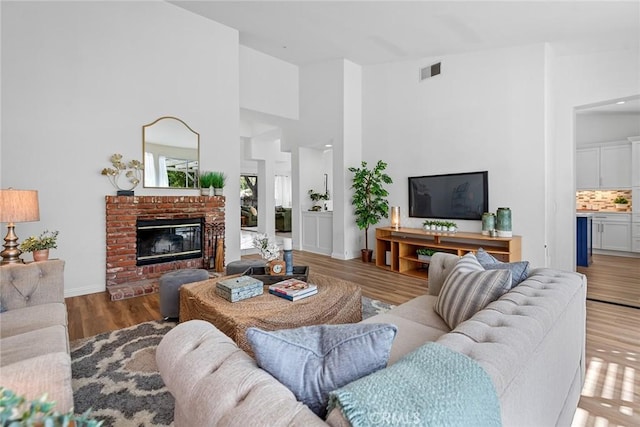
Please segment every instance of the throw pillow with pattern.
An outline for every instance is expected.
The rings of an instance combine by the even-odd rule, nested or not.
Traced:
[[[498,298],[511,288],[512,276],[510,270],[485,270],[480,264],[473,253],[469,253],[461,257],[445,280],[434,308],[452,330],[462,322],[469,319],[476,313]]]

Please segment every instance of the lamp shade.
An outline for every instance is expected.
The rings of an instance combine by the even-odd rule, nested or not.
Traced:
[[[18,190],[10,188],[0,190],[0,222],[11,223],[37,221],[39,220],[39,213],[38,192],[35,190]]]
[[[400,227],[400,207],[398,206],[392,206],[391,209],[391,226],[397,229]]]

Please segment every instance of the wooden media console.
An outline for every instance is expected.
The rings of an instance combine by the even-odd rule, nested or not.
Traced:
[[[418,259],[416,249],[425,248],[454,254],[461,256],[468,252],[474,252],[481,248],[503,262],[521,261],[521,236],[506,237],[490,237],[480,233],[464,232],[441,232],[427,231],[417,228],[402,228],[384,227],[376,229],[376,266],[388,270],[416,277],[427,278],[428,261]],[[386,252],[390,252],[390,265],[387,264]]]

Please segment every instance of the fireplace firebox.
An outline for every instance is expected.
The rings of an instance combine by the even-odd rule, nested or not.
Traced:
[[[204,218],[188,218],[184,219],[172,219],[136,220],[136,265],[140,266],[179,260],[198,258],[202,258]]]

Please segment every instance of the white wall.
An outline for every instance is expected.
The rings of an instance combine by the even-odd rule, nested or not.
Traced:
[[[239,91],[238,32],[162,1],[141,2],[2,2],[2,128],[1,177],[3,186],[39,190],[41,221],[34,223],[18,224],[17,232],[21,239],[45,229],[60,230],[58,249],[51,255],[67,260],[65,294],[69,296],[101,291],[105,289],[105,195],[116,193],[100,172],[114,152],[122,153],[126,159],[142,159],[142,126],[165,114],[179,117],[200,134],[201,165],[204,169],[225,171],[228,176],[239,176],[240,154],[238,141]],[[226,261],[240,258],[238,180],[230,179],[224,194],[229,196],[226,214]],[[199,194],[196,190],[153,190],[138,187],[136,195]]]
[[[580,145],[592,143],[609,142],[626,140],[627,137],[640,135],[640,114],[635,113],[619,113],[615,114],[607,113],[584,113],[576,115],[575,135],[576,145]]]
[[[494,212],[500,207],[511,207],[514,234],[523,236],[523,257],[536,265],[544,265],[544,185],[545,181],[544,130],[544,45],[533,45],[515,48],[488,51],[365,67],[363,74],[363,159],[373,166],[379,159],[388,163],[387,172],[395,182],[390,187],[389,204],[401,206],[402,226],[420,227],[423,219],[407,218],[408,208],[407,177],[414,176],[487,170],[489,178],[489,209]],[[421,82],[417,78],[419,68],[442,60],[442,74]],[[481,221],[457,221],[460,230],[481,231]],[[384,219],[380,226],[387,226],[389,221]]]
[[[244,46],[240,46],[240,104],[243,108],[291,119],[298,119],[298,67],[294,65]]]
[[[577,44],[570,45],[556,44],[551,46],[550,67],[553,77],[551,82],[552,88],[551,118],[553,123],[552,135],[547,163],[550,171],[549,180],[553,183],[547,195],[549,224],[549,263],[552,267],[569,270],[575,269],[575,146],[575,108],[586,105],[640,94],[640,52],[638,40],[631,40],[624,46],[606,46],[590,44],[581,45]]]
[[[283,128],[284,142],[283,147],[291,151],[292,171],[292,235],[295,247],[301,247],[301,226],[302,222],[301,211],[307,210],[312,204],[307,193],[309,189],[313,188],[319,190],[323,188],[323,171],[314,163],[322,161],[318,150],[324,149],[325,144],[333,144],[334,148],[342,142],[342,61],[335,60],[326,62],[302,66],[299,70],[299,106],[300,112],[298,122],[286,124]]]

